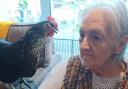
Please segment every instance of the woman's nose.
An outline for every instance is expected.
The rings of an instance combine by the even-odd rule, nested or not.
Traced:
[[[86,36],[82,42],[81,41],[80,48],[85,49],[89,49],[90,48],[87,40],[87,38]]]

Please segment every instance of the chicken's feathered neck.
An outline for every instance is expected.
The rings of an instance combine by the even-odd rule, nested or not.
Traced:
[[[20,41],[21,44],[23,44],[21,45],[25,47],[25,49],[32,49],[36,48],[36,49],[41,47],[45,42],[46,36],[44,36],[43,32],[42,34],[37,32],[29,31],[28,34],[25,35]]]
[[[46,27],[45,29],[47,21],[43,21],[43,22],[37,24],[31,27],[31,28],[25,35],[21,40],[23,44],[24,42],[24,46],[25,44],[27,48],[28,45],[29,47],[32,46],[32,48],[39,46],[43,43],[41,42],[44,42],[46,37],[47,37],[46,32]]]
[[[40,48],[42,47],[45,42],[45,40],[47,36],[46,36],[44,31],[42,30],[41,32],[40,30],[35,28],[34,26],[33,28],[32,28],[26,33],[24,37],[23,37],[18,41],[13,44],[14,45],[17,45],[17,43],[19,47],[16,47],[18,48],[16,49],[21,48],[23,49],[19,51],[24,51],[24,52],[28,51],[30,53],[34,53],[31,55],[35,55],[33,54],[37,52],[38,53]],[[16,46],[12,46],[14,47]]]

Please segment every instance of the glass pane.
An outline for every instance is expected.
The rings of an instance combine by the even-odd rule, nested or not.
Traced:
[[[35,22],[39,21],[41,11],[40,13],[40,0],[0,0],[0,12],[1,10],[0,15],[0,20],[7,21],[23,22]]]
[[[55,18],[59,25],[57,26],[59,26],[58,30],[59,28],[59,33],[54,35],[54,45],[55,51],[56,53],[61,55],[62,60],[65,60],[69,58],[70,56],[79,54],[79,40],[78,42],[79,36],[79,29],[80,17],[81,19],[80,14],[81,10],[83,10],[83,8],[85,5],[85,0],[52,0],[51,3],[51,15]]]
[[[54,0],[50,3],[52,4],[51,7],[52,5],[51,11],[52,9],[52,13],[51,13],[54,18],[58,21],[59,27],[59,33],[57,34],[55,34],[54,38],[58,38],[69,39],[78,39],[79,37],[79,14],[83,6],[84,6],[85,0]]]

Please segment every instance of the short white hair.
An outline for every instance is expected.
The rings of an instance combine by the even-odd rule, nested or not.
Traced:
[[[109,10],[113,17],[112,21],[113,20],[115,25],[117,29],[116,31],[119,33],[117,34],[121,36],[121,37],[125,35],[128,35],[128,11],[126,6],[126,2],[125,2],[122,0],[97,0],[93,1],[93,0],[88,4],[86,5],[84,10],[80,13],[81,15],[81,21],[82,21],[84,17],[91,9],[98,8],[105,8]]]

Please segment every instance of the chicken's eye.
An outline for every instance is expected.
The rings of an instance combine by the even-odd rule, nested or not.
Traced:
[[[54,27],[54,24],[52,23],[50,23],[51,27]]]

